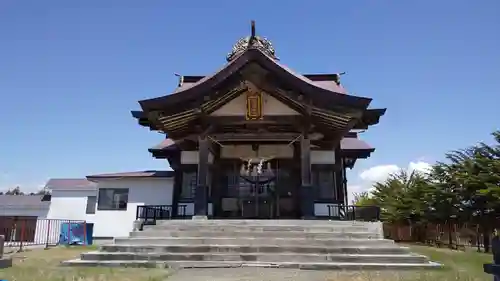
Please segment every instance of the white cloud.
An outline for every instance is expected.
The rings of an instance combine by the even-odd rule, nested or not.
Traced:
[[[354,197],[354,193],[358,193],[367,191],[371,190],[374,183],[384,181],[392,174],[398,171],[403,168],[396,165],[390,164],[388,165],[378,165],[362,171],[353,179],[349,179],[347,180],[353,184],[348,184],[349,201],[351,202]],[[425,172],[429,171],[432,165],[423,161],[418,161],[416,162],[410,162],[406,168],[408,172],[416,171]]]
[[[374,182],[383,181],[387,179],[389,175],[394,173],[400,170],[400,168],[396,165],[378,165],[380,166],[375,166],[365,170],[360,173],[359,176],[363,181],[368,182]]]

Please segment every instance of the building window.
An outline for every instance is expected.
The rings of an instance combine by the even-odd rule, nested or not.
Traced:
[[[127,188],[100,188],[98,196],[98,203],[97,210],[126,210],[127,208],[129,189]]]
[[[335,186],[335,178],[333,170],[326,169],[317,170],[313,171],[312,176],[313,185],[318,189],[318,195],[319,199],[336,199],[335,192],[336,191]]]
[[[95,214],[96,207],[96,203],[97,197],[95,196],[88,196],[87,199],[86,214]]]

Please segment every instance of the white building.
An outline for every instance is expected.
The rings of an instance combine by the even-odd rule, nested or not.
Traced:
[[[105,239],[128,236],[136,219],[137,206],[148,205],[171,205],[173,192],[173,171],[144,171],[138,172],[96,175],[89,176],[85,179],[51,179],[46,186],[53,193],[47,219],[56,219],[82,221],[93,225],[93,239]]]

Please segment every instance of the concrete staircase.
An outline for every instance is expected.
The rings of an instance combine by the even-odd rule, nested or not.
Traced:
[[[408,248],[398,246],[391,240],[383,239],[382,224],[378,222],[360,222],[301,220],[174,220],[170,221],[160,221],[154,226],[148,226],[142,231],[131,232],[129,238],[115,238],[114,244],[101,246],[100,251],[84,253],[80,259],[62,262],[66,265],[81,266],[171,267],[180,268],[223,267],[237,267],[248,266],[314,269],[416,269],[437,268],[441,265],[429,261],[427,257],[410,253]]]

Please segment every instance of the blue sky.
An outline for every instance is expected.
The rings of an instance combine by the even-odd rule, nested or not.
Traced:
[[[140,107],[136,101],[170,93],[176,85],[175,72],[187,75],[203,75],[212,73],[225,63],[225,57],[238,38],[249,35],[249,22],[256,19],[257,33],[270,39],[283,63],[301,73],[327,73],[347,71],[342,82],[351,93],[374,98],[371,106],[389,108],[380,124],[371,128],[362,137],[378,149],[371,159],[360,161],[350,175],[350,184],[362,185],[360,174],[371,168],[390,165],[406,168],[410,162],[422,161],[430,163],[441,158],[446,151],[490,139],[489,133],[499,128],[500,115],[497,110],[500,99],[500,0],[471,1],[254,1],[248,2],[226,1],[29,1],[1,0],[0,9],[0,190],[20,185],[27,190],[35,190],[52,177],[80,177],[96,173],[168,168],[165,161],[153,159],[146,149],[162,140],[162,135],[139,126],[129,112]]]

